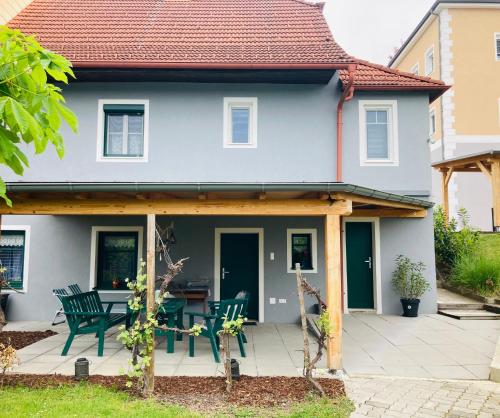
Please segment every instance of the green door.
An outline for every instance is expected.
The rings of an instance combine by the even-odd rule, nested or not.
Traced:
[[[229,299],[234,298],[239,291],[244,290],[248,291],[250,295],[248,310],[248,319],[254,320],[258,320],[259,267],[259,235],[256,233],[221,233],[221,244],[220,299]]]
[[[373,271],[372,222],[346,222],[346,261],[348,296],[348,308],[353,309],[374,309]]]

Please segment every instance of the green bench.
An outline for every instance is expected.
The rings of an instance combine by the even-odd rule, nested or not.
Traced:
[[[70,331],[69,335],[61,355],[66,356],[76,335],[87,334],[95,334],[98,339],[98,356],[102,358],[104,347],[104,335],[107,330],[116,325],[126,321],[127,317],[127,313],[112,313],[111,311],[114,305],[119,304],[126,304],[126,301],[120,302],[102,302],[97,291],[92,291],[71,295],[59,295]],[[103,303],[108,305],[106,311],[103,307]]]

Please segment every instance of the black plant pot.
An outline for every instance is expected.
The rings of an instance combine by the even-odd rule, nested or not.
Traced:
[[[4,313],[4,314],[7,319],[7,302],[9,295],[10,294],[1,294],[0,297],[0,304],[1,308]]]
[[[403,309],[403,316],[406,317],[417,317],[418,315],[418,311],[420,300],[421,299],[403,299],[402,297],[401,301]]]

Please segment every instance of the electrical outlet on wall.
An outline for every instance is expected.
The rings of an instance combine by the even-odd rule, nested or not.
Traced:
[[[276,298],[272,298],[272,297],[269,299],[269,303],[272,304],[276,304]]]
[[[286,299],[282,298],[280,298],[279,301],[280,304],[285,304],[286,303]]]
[[[273,261],[274,261],[275,257],[275,256],[274,252],[271,252],[270,255],[270,260]]]

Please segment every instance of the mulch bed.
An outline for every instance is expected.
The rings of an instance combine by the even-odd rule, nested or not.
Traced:
[[[155,377],[155,395],[161,400],[172,403],[176,403],[196,409],[204,410],[222,407],[230,405],[239,406],[264,407],[285,407],[297,402],[305,400],[311,392],[310,387],[305,379],[300,377],[259,377],[241,376],[240,380],[234,383],[232,392],[228,395],[225,391],[225,382],[223,377],[195,377],[180,376],[176,377]],[[77,383],[71,376],[48,375],[9,374],[4,377],[3,385],[8,386],[21,386],[33,388],[44,388]],[[87,380],[91,383],[128,392],[137,396],[137,394],[126,388],[126,378],[122,376],[109,376],[93,375]],[[318,379],[330,397],[335,398],[345,395],[344,383],[336,379]]]
[[[0,343],[6,345],[10,342],[11,345],[17,350],[21,349],[34,343],[49,337],[57,334],[56,332],[49,330],[44,331],[4,331],[0,332]]]

